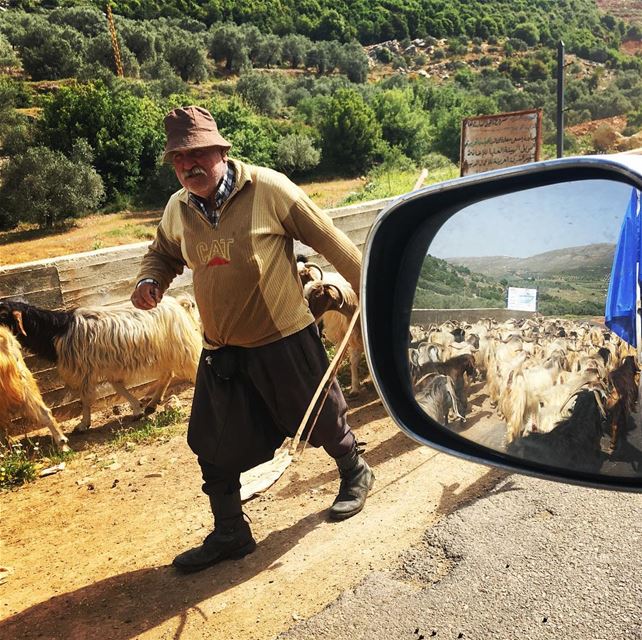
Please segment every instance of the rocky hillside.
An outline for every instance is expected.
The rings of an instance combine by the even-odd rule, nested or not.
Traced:
[[[596,4],[601,11],[608,13],[618,18],[629,22],[633,22],[642,24],[642,1],[638,0],[596,0]]]
[[[614,244],[600,243],[547,252],[526,258],[517,258],[501,256],[487,257],[464,257],[452,258],[447,261],[451,264],[465,267],[473,271],[493,278],[514,277],[525,278],[531,276],[539,277],[560,274],[572,275],[581,272],[592,276],[609,275],[614,253]]]

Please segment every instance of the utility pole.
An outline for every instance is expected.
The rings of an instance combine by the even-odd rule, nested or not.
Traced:
[[[565,46],[563,41],[559,41],[557,51],[557,158],[563,157],[564,133],[564,97],[565,65],[564,60]]]
[[[117,77],[124,77],[124,73],[121,59],[119,46],[110,2],[108,2],[106,6],[106,11],[109,31],[111,39]]]

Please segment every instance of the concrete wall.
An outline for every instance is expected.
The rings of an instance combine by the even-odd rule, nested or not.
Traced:
[[[10,266],[0,267],[0,299],[17,297],[38,306],[53,310],[68,309],[80,306],[114,305],[128,301],[135,281],[141,259],[148,247],[148,242],[135,244]],[[78,415],[80,407],[76,396],[69,396],[55,370],[50,364],[33,356],[26,356],[27,365],[34,373],[46,401],[60,419]],[[326,210],[333,219],[336,226],[345,232],[358,247],[363,248],[368,232],[379,212],[394,199],[386,199]],[[191,271],[187,270],[172,283],[168,293],[192,292]],[[298,243],[296,249],[324,268],[329,266],[323,257],[318,255],[310,248]],[[99,390],[99,399],[111,398],[112,390],[108,384]],[[142,394],[148,385],[144,381],[137,390]],[[18,424],[15,428],[19,433],[23,428]]]
[[[484,318],[492,318],[500,322],[513,318],[518,319],[526,318],[535,316],[536,312],[520,311],[514,311],[503,308],[480,308],[478,309],[413,309],[411,316],[411,323],[414,325],[422,325],[426,326],[432,323],[439,324],[448,320],[457,320],[472,323]]]

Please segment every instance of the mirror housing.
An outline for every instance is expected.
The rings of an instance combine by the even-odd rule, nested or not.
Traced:
[[[620,154],[612,156],[587,156],[546,161],[479,174],[434,185],[401,197],[379,215],[369,234],[364,252],[361,294],[363,332],[366,355],[374,383],[389,414],[406,434],[415,440],[439,450],[471,461],[548,479],[590,486],[631,491],[642,491],[642,477],[610,476],[557,467],[509,456],[465,438],[439,424],[423,412],[416,402],[408,372],[408,336],[416,284],[427,246],[443,224],[455,213],[463,208],[486,199],[537,187],[567,182],[599,179],[619,182],[642,190],[642,156]]]

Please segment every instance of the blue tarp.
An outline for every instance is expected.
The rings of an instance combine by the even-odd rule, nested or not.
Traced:
[[[637,347],[636,330],[637,266],[640,262],[642,237],[640,230],[640,193],[635,187],[632,192],[628,207],[624,218],[615,252],[606,302],[605,321],[608,327],[630,345]]]

